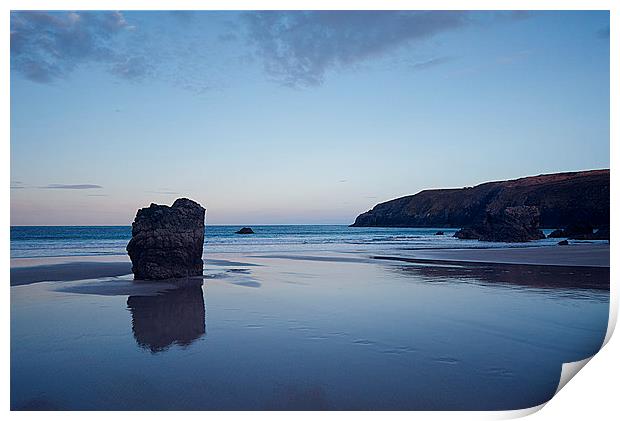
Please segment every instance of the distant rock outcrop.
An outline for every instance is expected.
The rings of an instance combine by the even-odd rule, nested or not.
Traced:
[[[444,235],[444,231],[438,231],[434,234],[436,235],[440,235],[438,236]]]
[[[244,227],[237,231],[236,230],[236,234],[254,234],[254,232],[251,228],[247,227]]]
[[[352,226],[357,227],[379,226],[384,227],[444,227],[463,228],[483,224],[488,214],[495,215],[501,214],[505,209],[523,206],[536,206],[539,212],[540,226],[546,228],[560,228],[575,224],[587,224],[596,228],[608,227],[610,219],[610,173],[607,169],[578,172],[541,175],[513,180],[484,183],[477,186],[458,189],[424,190],[415,195],[400,198],[376,205],[373,209],[358,216]],[[477,235],[469,230],[461,233],[461,237]]]
[[[547,236],[550,238],[567,238],[577,240],[610,240],[610,235],[609,226],[600,227],[595,233],[593,226],[589,224],[574,224],[562,229],[555,230]]]
[[[593,234],[593,239],[598,240],[610,240],[610,228],[609,226],[605,226],[600,228],[594,233]]]
[[[563,229],[557,229],[553,231],[548,235],[548,238],[564,238],[566,237],[565,233]]]
[[[572,239],[590,239],[593,237],[594,227],[589,223],[578,223],[576,224],[572,224],[568,226],[564,229],[562,231],[565,237]]]
[[[460,230],[453,236],[463,239],[477,239],[482,241],[503,242],[526,242],[532,240],[545,238],[545,236],[539,228],[539,220],[540,214],[537,207],[533,206],[517,206],[515,207],[508,207],[499,211],[493,212],[488,212],[482,222],[473,224],[472,226]]]
[[[132,237],[126,248],[132,262],[132,270],[136,280],[155,280],[201,276],[203,272],[203,263],[202,259],[204,236],[204,225],[205,209],[197,203],[184,197],[176,200],[171,207],[152,203],[150,207],[139,209],[132,225]]]

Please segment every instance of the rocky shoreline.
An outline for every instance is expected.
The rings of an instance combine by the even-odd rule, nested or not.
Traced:
[[[424,190],[415,195],[407,196],[378,204],[372,209],[358,216],[351,227],[439,227],[462,228],[455,236],[464,239],[478,239],[483,241],[522,242],[544,238],[540,228],[562,228],[555,236],[579,239],[609,239],[610,209],[610,174],[608,169],[577,172],[549,174],[512,180],[484,183],[471,188]],[[580,227],[584,230],[574,233],[574,227]]]

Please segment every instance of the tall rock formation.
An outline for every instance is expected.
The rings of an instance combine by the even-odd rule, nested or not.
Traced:
[[[202,275],[203,271],[202,255],[203,251],[205,209],[197,203],[189,199],[181,198],[176,200],[172,206],[152,204],[147,208],[143,208],[138,211],[132,226],[132,237],[126,248],[132,263],[132,269],[135,280],[158,280],[174,278],[183,278]]]

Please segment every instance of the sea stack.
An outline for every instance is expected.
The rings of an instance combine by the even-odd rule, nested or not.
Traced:
[[[159,280],[175,278],[184,278],[202,275],[203,271],[202,255],[203,251],[205,209],[197,203],[187,198],[180,198],[175,201],[172,206],[160,205],[152,203],[149,207],[138,210],[132,226],[132,237],[126,248],[132,263],[132,270],[135,280]]]

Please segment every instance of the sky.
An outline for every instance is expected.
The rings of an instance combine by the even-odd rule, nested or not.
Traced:
[[[482,182],[548,173],[609,167],[609,13],[605,11],[535,12],[355,12],[59,12],[11,12],[11,225],[129,225],[138,209],[154,203],[171,204],[177,197],[189,197],[207,208],[206,224],[347,224],[377,203],[426,189],[471,186]]]

